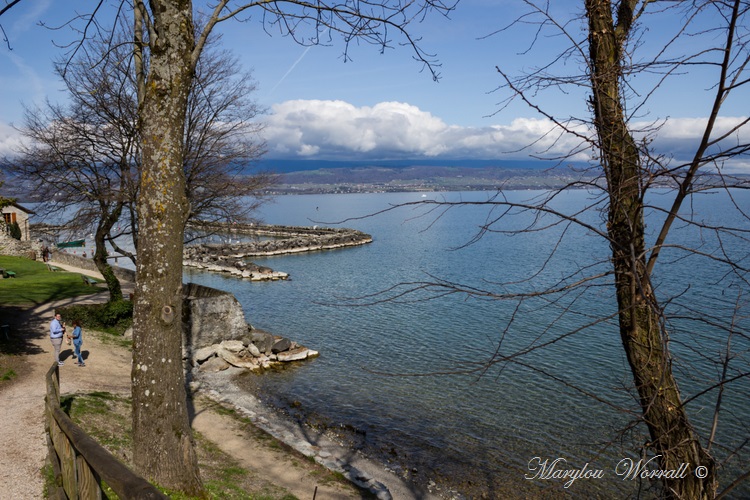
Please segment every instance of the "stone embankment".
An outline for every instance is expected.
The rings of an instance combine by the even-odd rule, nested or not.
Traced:
[[[227,243],[208,243],[185,246],[183,265],[218,272],[223,272],[252,280],[274,280],[287,279],[289,275],[249,262],[249,258],[335,249],[363,245],[372,242],[372,237],[368,234],[353,229],[286,226],[247,224],[214,224],[209,227],[204,226],[198,229],[228,234],[248,235],[267,239],[249,242]]]

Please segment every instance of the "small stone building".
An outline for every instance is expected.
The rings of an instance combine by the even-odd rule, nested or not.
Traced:
[[[35,213],[35,212],[16,203],[12,203],[2,208],[3,217],[5,224],[5,228],[6,228],[15,222],[19,225],[21,232],[21,241],[30,241],[29,216]]]

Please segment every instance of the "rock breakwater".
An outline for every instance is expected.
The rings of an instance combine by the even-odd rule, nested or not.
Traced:
[[[184,250],[183,265],[217,272],[221,272],[256,281],[261,280],[279,280],[288,278],[288,274],[275,271],[267,267],[256,265],[248,260],[253,257],[260,257],[328,250],[363,245],[372,242],[372,237],[368,234],[353,229],[339,228],[329,228],[248,224],[213,224],[209,226],[193,226],[192,229],[208,232],[249,235],[257,237],[258,241],[230,243],[205,243],[186,246]]]
[[[273,335],[263,331],[252,329],[244,339],[226,340],[219,343],[203,347],[194,352],[191,360],[194,367],[198,367],[201,371],[214,372],[226,370],[231,366],[248,370],[258,370],[270,367],[275,364],[303,360],[316,357],[320,354],[286,338]]]

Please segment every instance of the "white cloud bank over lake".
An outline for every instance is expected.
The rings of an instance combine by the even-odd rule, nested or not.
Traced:
[[[518,118],[505,125],[489,124],[485,127],[464,127],[447,124],[440,118],[409,104],[400,102],[382,102],[375,105],[358,107],[340,100],[290,100],[272,106],[271,113],[264,117],[266,124],[263,134],[268,146],[268,158],[350,160],[389,159],[531,159],[532,155],[538,157],[562,157],[575,150],[574,160],[585,161],[590,153],[579,138],[571,134],[561,135],[547,119]],[[705,123],[705,118],[674,118],[667,121],[658,133],[658,138],[653,144],[659,153],[682,162],[690,159],[700,139]],[[10,154],[19,141],[18,132],[0,122],[0,155]],[[738,159],[724,171],[750,173],[750,160]],[[745,118],[739,117],[719,118],[718,130],[727,130]],[[750,143],[750,129],[741,135],[730,135],[724,143]],[[577,125],[577,131],[584,135],[589,135],[583,125]],[[635,128],[646,128],[649,124],[634,124]],[[502,117],[496,116],[486,120],[495,122]]]
[[[269,145],[269,157],[348,159],[355,157],[362,159],[442,158],[466,158],[479,159],[520,158],[529,154],[518,151],[537,140],[527,152],[538,153],[551,150],[570,151],[579,141],[574,138],[560,138],[559,134],[549,133],[552,128],[548,121],[522,118],[515,119],[508,125],[490,125],[481,128],[452,126],[445,123],[441,119],[410,104],[397,102],[383,102],[371,107],[356,107],[343,101],[295,100],[274,105],[264,133]]]
[[[264,134],[269,144],[269,158],[352,159],[458,158],[477,159],[529,159],[530,155],[545,157],[561,157],[575,150],[575,160],[586,160],[591,151],[582,146],[582,140],[570,134],[561,135],[547,119],[518,118],[505,125],[489,125],[485,127],[460,127],[447,124],[439,118],[410,104],[398,102],[384,102],[371,106],[357,107],[344,101],[294,100],[273,105]],[[682,162],[690,160],[699,142],[706,122],[705,118],[671,118],[662,126],[653,144],[658,153]],[[719,118],[717,130],[727,130],[742,121],[743,117]],[[741,134],[730,136],[727,141],[750,143],[750,129]],[[741,169],[750,172],[750,162],[737,161],[731,170]],[[651,127],[652,123],[634,123],[634,129]],[[583,125],[577,125],[575,129],[583,135],[589,135]]]

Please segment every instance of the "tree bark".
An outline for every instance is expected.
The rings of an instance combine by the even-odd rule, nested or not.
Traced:
[[[142,166],[138,204],[139,226],[134,321],[132,384],[134,448],[134,461],[137,471],[164,487],[199,497],[206,495],[200,480],[189,420],[182,357],[182,265],[184,224],[188,213],[183,166],[183,136],[186,105],[192,74],[191,56],[194,44],[191,1],[187,0],[150,0],[153,24],[149,42],[151,51],[148,78],[145,85],[141,111]]]
[[[633,21],[634,0],[624,0],[619,3],[617,24],[613,17],[612,2],[608,0],[586,0],[586,13],[588,18],[593,105],[600,152],[609,192],[608,231],[615,274],[615,283],[619,312],[619,326],[621,338],[633,376],[642,409],[643,419],[649,430],[650,441],[647,445],[659,459],[661,469],[677,469],[683,464],[689,464],[690,473],[681,478],[663,478],[664,497],[678,499],[706,499],[715,497],[716,473],[714,460],[702,446],[688,419],[671,366],[667,335],[661,323],[661,310],[652,290],[647,269],[644,231],[643,196],[640,180],[640,152],[628,128],[621,100],[622,52]],[[706,467],[706,477],[701,478],[693,472],[697,466]]]
[[[110,302],[119,301],[123,299],[121,284],[119,280],[115,275],[113,270],[108,261],[105,241],[111,229],[118,222],[123,207],[123,203],[118,203],[113,211],[104,208],[94,236],[95,247],[94,249],[93,260],[97,268],[104,278],[110,294]]]

